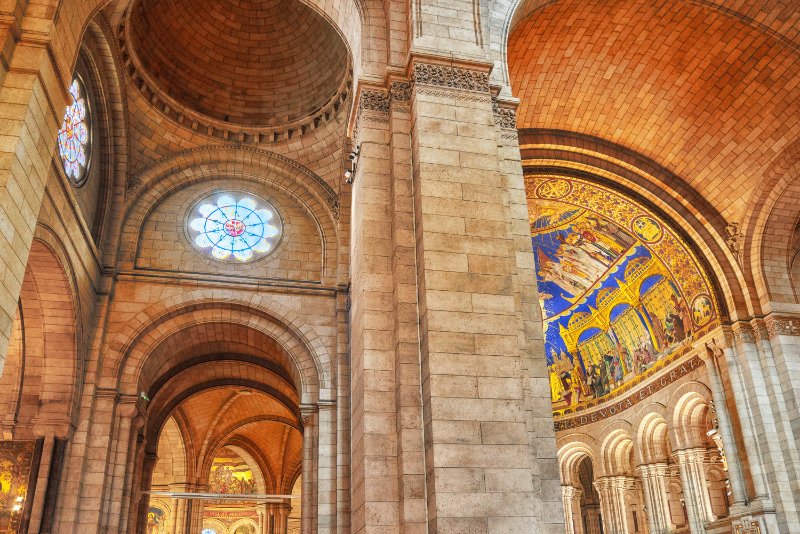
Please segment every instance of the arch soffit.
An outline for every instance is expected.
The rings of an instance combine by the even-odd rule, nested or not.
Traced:
[[[698,410],[711,407],[711,392],[705,384],[695,381],[680,384],[672,393],[667,404],[674,407],[671,411],[671,417],[667,420],[670,436],[676,449],[681,449],[693,446],[700,446],[702,439],[700,432],[705,433],[704,429],[697,428]]]
[[[210,317],[201,310],[195,310],[188,313],[179,315],[164,323],[164,331],[152,333],[159,338],[142,340],[149,347],[146,354],[135,353],[144,358],[140,367],[134,371],[136,375],[122,374],[122,388],[125,393],[133,394],[139,386],[143,371],[152,357],[164,355],[164,350],[159,350],[172,340],[195,328],[231,325],[238,325],[267,337],[278,345],[280,352],[277,356],[285,357],[285,362],[277,362],[290,366],[283,372],[289,374],[292,379],[290,383],[294,395],[302,399],[304,392],[312,391],[316,392],[319,387],[319,374],[312,356],[307,349],[295,338],[283,336],[284,332],[276,329],[274,324],[250,317],[239,309],[223,318]],[[146,391],[156,393],[164,388],[167,381],[160,378],[170,376],[169,383],[180,382],[185,375],[182,371],[193,371],[189,368],[181,369],[182,365],[192,358],[179,360],[164,370],[162,376],[149,383]],[[269,372],[270,367],[269,362],[258,366]],[[196,368],[208,360],[204,360],[192,366]],[[259,357],[272,356],[262,353]],[[197,354],[209,355],[206,351]],[[159,368],[163,370],[165,361]]]
[[[788,296],[792,289],[796,292],[799,288],[787,287],[788,280],[774,281],[774,274],[768,274],[765,270],[768,266],[771,272],[782,273],[788,277],[792,252],[790,248],[793,228],[787,228],[787,221],[796,224],[800,218],[798,179],[800,181],[800,141],[796,141],[784,149],[764,173],[759,189],[755,191],[743,223],[742,232],[744,236],[742,257],[750,259],[750,263],[745,265],[755,287],[761,308],[762,313],[772,312],[772,299],[787,303],[797,303],[797,295]]]
[[[164,199],[183,188],[207,181],[229,177],[265,184],[279,189],[292,198],[304,209],[315,222],[324,246],[324,255],[327,265],[335,265],[335,251],[337,236],[338,201],[336,193],[323,179],[305,167],[279,154],[258,149],[239,147],[212,146],[186,150],[158,162],[147,168],[133,180],[134,187],[130,190],[120,236],[120,257],[127,261],[131,261],[136,248],[136,241],[148,214]]]
[[[89,349],[86,328],[77,280],[67,248],[51,228],[42,224],[37,224],[26,268],[26,278],[30,275],[36,294],[41,315],[37,321],[43,337],[47,336],[46,321],[57,320],[60,329],[66,328],[72,340],[69,347],[58,346],[57,352],[72,360],[73,372],[71,377],[70,390],[66,399],[66,413],[72,424],[76,422],[84,378],[86,355]],[[48,284],[60,284],[62,290],[68,294],[70,313],[66,318],[55,306],[47,304],[46,291],[37,280],[41,270],[49,262],[57,271],[58,280],[47,279]],[[38,392],[40,399],[53,400],[51,390],[62,391],[64,376],[60,374],[61,368],[54,377],[47,369],[47,365],[43,361],[40,367],[42,384]],[[49,353],[52,359],[56,351],[45,345],[43,351]],[[25,321],[31,326],[33,317],[29,313]],[[44,265],[33,265],[40,262]]]
[[[557,438],[557,456],[559,461],[560,473],[563,485],[573,485],[577,480],[577,469],[583,459],[588,457],[592,461],[593,469],[597,470],[597,464],[596,460],[599,455],[599,447],[597,442],[594,437],[586,434],[576,433],[571,433]]]
[[[99,237],[100,251],[103,264],[108,265],[113,264],[113,252],[116,248],[112,241],[114,229],[119,227],[122,215],[120,208],[124,203],[128,163],[128,122],[126,86],[118,65],[122,64],[112,31],[103,17],[96,17],[88,22],[83,41],[83,48],[92,62],[95,73],[95,85],[102,110],[101,115],[101,139],[104,155],[109,163],[101,174],[106,183],[105,198],[102,198],[102,216],[98,218],[99,226],[95,231]],[[88,43],[94,44],[94,51],[89,51]],[[87,225],[92,225],[93,221],[87,221]]]
[[[295,371],[301,374],[302,387],[300,391],[301,403],[314,403],[321,397],[326,398],[335,393],[335,376],[330,355],[324,343],[315,330],[298,316],[267,297],[254,295],[248,300],[231,297],[220,297],[219,293],[212,290],[199,289],[171,297],[154,304],[127,321],[119,333],[108,345],[108,358],[103,380],[105,387],[119,388],[126,391],[135,387],[139,371],[150,351],[170,333],[169,323],[188,314],[205,309],[220,311],[228,310],[241,319],[241,324],[251,325],[281,343],[290,344],[286,351],[297,358]],[[301,366],[305,353],[312,360]],[[313,373],[304,372],[305,368],[313,369]]]
[[[595,182],[618,192],[638,202],[662,218],[687,243],[702,265],[716,291],[723,317],[752,317],[753,311],[748,286],[734,254],[726,243],[725,230],[727,223],[720,213],[684,180],[651,160],[622,146],[603,139],[575,132],[541,129],[521,129],[518,134],[524,172],[559,173]]]

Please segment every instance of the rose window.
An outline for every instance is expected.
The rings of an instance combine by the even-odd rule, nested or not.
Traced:
[[[88,166],[90,146],[89,114],[83,85],[78,78],[74,78],[69,90],[72,101],[66,108],[62,124],[58,134],[58,142],[59,152],[65,172],[73,182],[78,183],[85,177]]]
[[[226,193],[206,199],[196,207],[189,224],[190,233],[195,245],[220,260],[235,260],[245,262],[267,254],[273,250],[280,238],[282,230],[281,222],[275,209],[267,202],[248,195],[242,195],[237,199],[231,194]]]

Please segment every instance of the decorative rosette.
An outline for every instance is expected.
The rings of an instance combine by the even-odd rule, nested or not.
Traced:
[[[198,216],[190,221],[190,229],[195,232],[194,241],[200,249],[209,249],[213,257],[220,260],[234,258],[242,262],[248,261],[259,255],[263,255],[271,251],[279,239],[281,231],[280,224],[272,207],[262,206],[253,198],[245,196],[236,201],[231,195],[223,194],[214,201],[201,203],[197,208]]]
[[[66,174],[75,181],[79,181],[84,176],[87,166],[87,146],[89,142],[89,131],[87,123],[87,108],[82,87],[77,77],[72,83],[69,90],[73,102],[66,107],[63,122],[58,134],[58,141],[59,151]]]

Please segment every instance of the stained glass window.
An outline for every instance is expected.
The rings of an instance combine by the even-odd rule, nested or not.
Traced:
[[[66,175],[76,183],[80,182],[85,177],[88,166],[90,151],[90,138],[89,109],[85,94],[85,89],[81,81],[76,76],[68,90],[71,97],[71,102],[66,108],[63,121],[58,134],[58,141],[59,151]]]
[[[189,223],[190,233],[196,246],[220,260],[235,260],[245,262],[267,254],[273,250],[280,238],[282,226],[276,211],[269,203],[250,195],[234,195],[227,192],[209,198],[200,203],[193,212]]]

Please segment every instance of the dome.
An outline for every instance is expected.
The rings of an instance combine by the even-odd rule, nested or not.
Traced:
[[[314,113],[335,97],[347,75],[348,59],[347,48],[337,32],[323,17],[298,0],[139,0],[132,9],[129,24],[131,46],[144,72],[158,89],[178,104],[213,119],[247,127],[269,127],[295,121]]]

